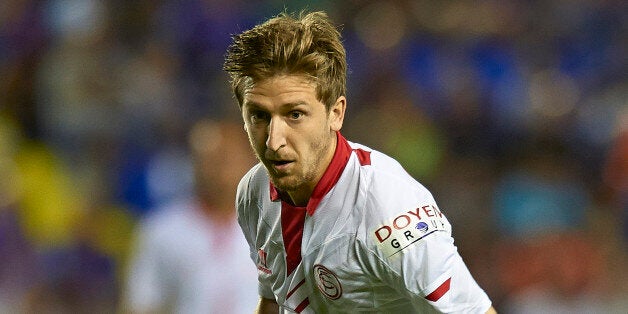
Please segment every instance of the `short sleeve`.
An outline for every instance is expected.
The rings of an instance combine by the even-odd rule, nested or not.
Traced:
[[[411,301],[414,307],[418,309],[430,308],[443,313],[485,313],[491,305],[489,298],[475,281],[469,271],[454,245],[453,239],[445,226],[434,227],[429,219],[425,222],[420,221],[410,227],[414,229],[426,228],[423,223],[430,225],[424,234],[421,230],[413,231],[411,238],[407,230],[401,233],[390,235],[403,238],[398,240],[399,248],[404,248],[398,251],[377,249],[376,268],[381,279]],[[448,223],[445,218],[442,223]],[[430,227],[435,230],[430,231]]]
[[[259,214],[255,201],[252,197],[251,186],[255,171],[260,166],[258,165],[251,169],[241,180],[238,186],[236,196],[236,205],[237,219],[249,247],[249,255],[253,263],[252,267],[257,267],[258,253],[256,246],[257,229],[259,221]],[[270,286],[264,284],[258,279],[258,291],[260,296],[269,299],[275,299],[273,292]]]
[[[410,300],[413,306],[420,312],[467,313],[484,313],[489,309],[491,302],[486,294],[475,281],[467,268],[456,247],[452,235],[452,227],[445,215],[437,205],[432,195],[427,189],[405,174],[386,172],[374,173],[374,178],[366,196],[365,212],[366,232],[364,236],[370,256],[366,260],[372,263],[368,268],[373,270],[373,276],[388,286],[398,291],[401,296]]]

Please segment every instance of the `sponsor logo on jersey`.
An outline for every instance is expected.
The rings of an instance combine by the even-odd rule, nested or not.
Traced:
[[[314,277],[318,288],[325,297],[331,300],[336,300],[340,298],[342,294],[342,287],[339,281],[337,276],[331,271],[324,266],[319,264],[313,266]]]
[[[267,274],[272,274],[272,271],[268,268],[267,263],[267,252],[260,248],[258,251],[258,257],[257,266],[258,270],[259,270]]]
[[[376,229],[373,233],[378,245],[389,257],[398,253],[427,236],[438,231],[449,231],[449,225],[441,211],[434,205],[426,205],[401,213],[385,224]]]
[[[415,228],[419,230],[420,232],[425,233],[429,230],[429,226],[426,222],[420,221],[422,222],[417,223],[415,227]]]

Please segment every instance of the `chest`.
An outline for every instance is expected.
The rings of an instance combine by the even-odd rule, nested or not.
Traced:
[[[348,215],[337,219],[321,221],[307,217],[303,224],[303,236],[301,243],[299,265],[290,272],[286,264],[289,259],[281,229],[281,224],[273,225],[266,234],[258,234],[257,238],[259,250],[257,259],[259,280],[271,288],[278,302],[293,310],[307,297],[310,307],[318,312],[332,311],[334,309],[345,311],[350,309],[363,310],[378,308],[381,310],[387,303],[394,303],[396,307],[407,303],[400,298],[397,292],[383,283],[375,274],[371,266],[376,262],[366,251],[359,234],[359,218]]]

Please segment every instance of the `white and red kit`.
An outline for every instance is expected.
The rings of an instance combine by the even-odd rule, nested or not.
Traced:
[[[258,269],[259,292],[262,297],[276,300],[284,312],[310,313],[367,312],[425,313],[438,312],[485,313],[491,305],[489,298],[474,280],[454,246],[450,224],[435,202],[430,192],[415,180],[393,159],[381,153],[358,144],[349,142],[338,132],[338,143],[333,159],[314,191],[306,207],[296,207],[280,199],[279,194],[269,180],[267,172],[261,164],[256,165],[244,176],[239,185],[236,202],[239,222],[250,247],[250,254]]]
[[[185,314],[206,313],[225,313],[238,314],[251,313],[258,301],[256,287],[255,272],[246,258],[248,251],[245,240],[240,231],[237,223],[227,224],[212,219],[202,211],[199,201],[194,199],[171,202],[156,210],[140,222],[137,229],[138,237],[134,253],[129,261],[124,298],[129,313],[152,313],[157,312]]]

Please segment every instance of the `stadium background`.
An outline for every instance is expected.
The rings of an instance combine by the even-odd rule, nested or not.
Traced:
[[[5,0],[0,3],[0,312],[45,308],[71,312],[117,309],[134,227],[155,206],[190,191],[190,167],[185,145],[186,133],[198,118],[229,119],[239,115],[220,66],[231,35],[283,10],[324,9],[343,29],[344,42],[348,51],[348,116],[343,132],[349,140],[361,142],[398,158],[409,172],[429,188],[452,223],[459,248],[474,275],[494,301],[498,310],[513,305],[550,309],[598,309],[621,312],[628,308],[627,266],[628,230],[628,8],[624,0],[476,1],[283,1]]]

